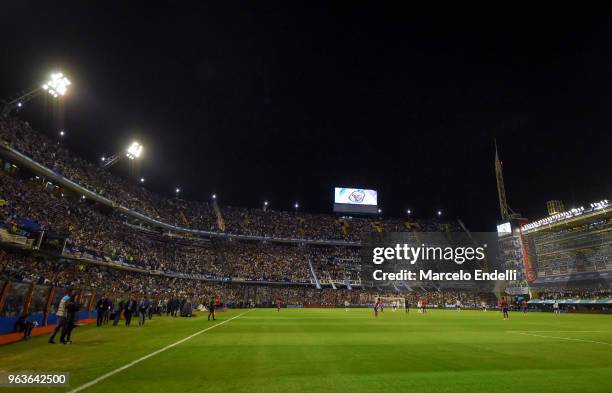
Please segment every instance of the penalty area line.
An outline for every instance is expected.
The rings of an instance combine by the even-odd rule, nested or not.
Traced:
[[[249,310],[231,318],[199,331],[178,341],[173,343],[135,360],[125,365],[113,370],[71,390],[67,393],[75,393],[81,391],[98,383],[145,360],[146,360],[165,351],[183,343],[195,337],[212,329],[222,325],[240,317],[254,310]]]
[[[528,333],[515,331],[511,331],[511,333],[529,336],[536,337],[554,339],[564,340],[571,341],[576,341],[588,343],[592,343],[609,346],[612,346],[612,343],[598,341],[573,338],[554,336],[545,335]]]

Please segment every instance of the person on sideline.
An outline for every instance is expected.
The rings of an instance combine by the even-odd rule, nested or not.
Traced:
[[[138,307],[139,320],[138,323],[139,326],[143,326],[145,323],[150,306],[151,307],[150,303],[146,297],[143,297]]]
[[[66,305],[71,299],[74,295],[74,290],[69,290],[67,294],[62,297],[58,305],[56,313],[57,319],[57,324],[50,337],[48,342],[51,344],[55,344],[54,339],[58,332],[60,332],[64,327],[66,323],[66,315],[67,317]]]
[[[137,310],[137,304],[132,295],[131,295],[127,301],[125,302],[124,309],[125,327],[129,327],[131,323],[132,316]]]

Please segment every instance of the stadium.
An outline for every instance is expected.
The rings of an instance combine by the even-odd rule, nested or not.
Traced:
[[[172,184],[170,193],[159,192],[142,173],[150,151],[146,141],[131,139],[115,153],[92,160],[91,145],[66,142],[70,131],[47,131],[63,122],[81,78],[55,70],[38,87],[5,97],[0,116],[0,388],[20,387],[29,391],[93,392],[100,391],[320,392],[324,391],[445,392],[607,392],[612,384],[612,205],[603,181],[598,191],[603,199],[567,210],[559,200],[549,201],[547,218],[526,218],[509,208],[505,187],[519,186],[516,173],[506,184],[497,144],[491,137],[482,163],[495,177],[470,180],[469,188],[484,188],[485,179],[497,184],[498,209],[494,208],[493,219],[474,208],[483,224],[472,231],[461,218],[439,207],[418,215],[411,208],[383,214],[381,201],[395,197],[347,180],[334,184],[327,210],[303,207],[317,198],[276,207],[266,198],[256,207],[226,202],[215,191],[206,197]],[[408,263],[399,255],[400,246],[440,251],[437,259]],[[259,180],[296,188],[311,167],[296,167],[304,172],[288,179],[262,173]],[[358,165],[346,165],[346,179],[368,177]],[[182,153],[193,172],[205,158]],[[172,162],[155,174],[160,180],[180,163]],[[260,159],[286,147],[275,141]],[[98,129],[86,110],[82,126]],[[104,139],[104,132],[92,132],[82,140]],[[184,146],[202,143],[186,132]],[[228,179],[228,183],[250,184],[246,176]],[[237,156],[230,148],[225,150],[228,161]],[[390,177],[392,183],[401,183],[403,174]],[[464,198],[450,192],[445,198]],[[216,170],[224,173],[225,160]],[[407,272],[420,272],[413,280]],[[375,155],[375,145],[365,149]],[[204,168],[213,172],[211,161]]]

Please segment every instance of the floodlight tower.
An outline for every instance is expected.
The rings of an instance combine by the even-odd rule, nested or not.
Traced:
[[[143,150],[143,146],[139,144],[139,143],[135,141],[127,148],[125,152],[121,152],[114,155],[110,157],[102,157],[101,167],[105,169],[111,167],[122,159],[125,158],[132,160],[138,159],[141,155]]]
[[[49,78],[45,83],[38,87],[21,93],[16,97],[8,99],[2,106],[2,115],[7,115],[13,110],[21,107],[26,103],[40,95],[46,92],[53,97],[57,98],[65,95],[71,83],[69,79],[61,72],[56,72],[51,74]]]
[[[520,218],[520,214],[514,212],[507,203],[505,187],[503,175],[503,170],[502,163],[499,157],[496,141],[494,139],[495,149],[495,163],[494,161],[499,203],[501,216],[501,220],[507,221],[512,219],[516,219]]]

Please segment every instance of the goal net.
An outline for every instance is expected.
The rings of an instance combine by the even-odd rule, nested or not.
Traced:
[[[388,297],[390,296],[382,297],[383,296],[379,297],[379,298],[385,308],[392,308],[394,303],[397,308],[404,308],[405,306],[405,298],[403,297]]]

